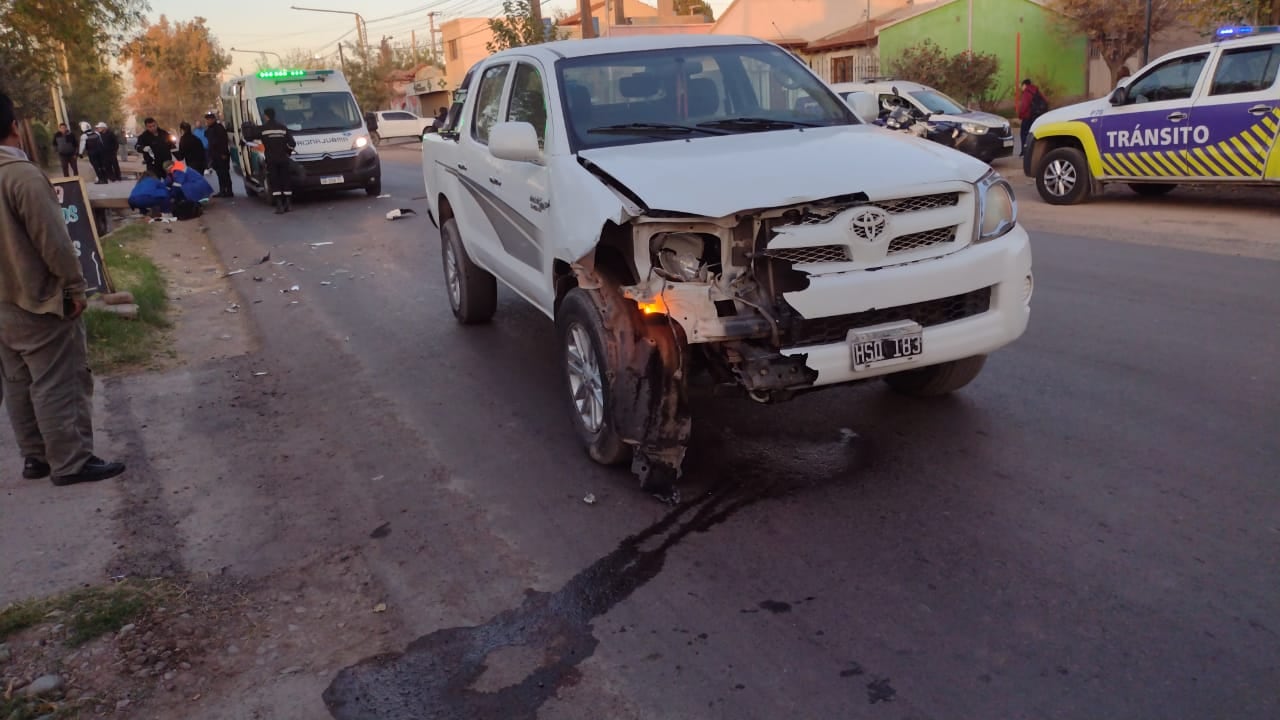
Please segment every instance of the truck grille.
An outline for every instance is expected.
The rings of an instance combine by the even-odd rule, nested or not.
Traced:
[[[794,325],[787,345],[792,348],[836,343],[845,341],[849,330],[905,320],[915,321],[925,328],[964,319],[985,313],[990,309],[992,287],[987,287],[974,291],[949,297],[889,308],[875,309],[853,314],[801,320]]]
[[[848,248],[842,245],[827,245],[814,247],[796,248],[785,248],[768,251],[769,256],[795,264],[816,263],[847,262],[850,258]]]
[[[959,199],[959,193],[952,192],[882,201],[873,204],[892,214],[896,214],[956,206]]]
[[[887,251],[889,255],[916,250],[954,241],[956,236],[957,226],[950,226],[906,235],[893,239],[890,243]]]

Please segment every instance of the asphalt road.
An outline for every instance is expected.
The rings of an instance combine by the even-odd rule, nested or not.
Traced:
[[[297,264],[276,269],[303,289],[293,296],[237,276],[263,338],[262,357],[299,400],[275,413],[328,449],[306,465],[306,498],[272,506],[280,527],[268,534],[246,522],[240,545],[305,544],[313,548],[359,541],[384,517],[394,517],[397,529],[370,559],[403,627],[386,649],[406,653],[372,659],[336,675],[324,697],[335,717],[432,718],[1141,718],[1260,718],[1280,716],[1280,326],[1280,262],[1059,234],[1032,225],[1037,285],[1029,333],[991,359],[980,379],[956,397],[927,403],[898,398],[878,384],[828,391],[769,408],[734,398],[699,397],[684,506],[673,511],[638,492],[627,472],[596,468],[579,448],[568,421],[551,323],[506,291],[492,326],[462,329],[452,321],[442,284],[438,236],[426,217],[416,153],[401,147],[384,151],[384,200],[352,194],[299,202],[287,217],[244,199],[208,214],[214,243],[230,268],[266,253]],[[241,571],[264,573],[291,560],[288,549],[249,554],[234,547]],[[420,215],[389,223],[381,216],[392,207],[416,207]]]

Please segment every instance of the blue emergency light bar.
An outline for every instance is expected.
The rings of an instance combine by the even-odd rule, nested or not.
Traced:
[[[261,79],[289,80],[294,79],[319,78],[333,74],[333,70],[282,69],[266,69],[258,72],[256,76]]]
[[[1225,26],[1218,28],[1215,32],[1216,39],[1221,40],[1232,39],[1256,35],[1274,33],[1280,33],[1280,26],[1272,25],[1270,26]]]

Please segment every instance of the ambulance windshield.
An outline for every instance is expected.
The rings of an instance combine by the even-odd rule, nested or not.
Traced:
[[[306,93],[261,97],[257,101],[260,114],[268,107],[276,109],[276,119],[295,133],[303,134],[346,131],[358,129],[362,124],[362,119],[351,93],[338,91]]]

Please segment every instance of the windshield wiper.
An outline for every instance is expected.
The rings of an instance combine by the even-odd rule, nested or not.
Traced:
[[[659,135],[677,134],[682,135],[693,133],[720,135],[725,133],[698,126],[662,123],[638,122],[594,127],[587,130],[588,133],[654,134]]]
[[[820,127],[817,123],[760,117],[737,117],[699,123],[697,127],[728,129],[768,129],[806,127]]]

